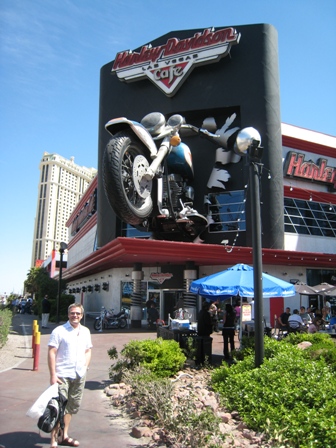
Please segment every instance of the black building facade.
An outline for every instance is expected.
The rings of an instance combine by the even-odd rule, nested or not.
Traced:
[[[213,29],[205,29],[174,31],[158,38],[133,51],[119,52],[115,59],[102,67],[100,85],[98,176],[98,210],[97,231],[98,247],[102,247],[119,236],[129,236],[123,232],[123,225],[110,206],[104,192],[102,163],[104,150],[111,136],[105,129],[105,124],[114,117],[123,117],[138,121],[149,112],[162,112],[166,118],[176,113],[183,115],[187,122],[200,127],[206,118],[214,118],[218,134],[226,133],[251,126],[258,130],[262,140],[264,173],[261,178],[262,204],[262,244],[264,248],[283,249],[284,241],[282,150],[279,83],[277,33],[273,26],[265,24],[239,26],[225,26]],[[225,239],[229,245],[251,246],[251,230],[248,188],[248,168],[244,159],[205,140],[192,137],[185,140],[192,152],[195,175],[193,185],[195,192],[194,207],[206,217],[214,203],[221,217],[217,226],[209,225],[204,239],[204,243],[219,244]]]

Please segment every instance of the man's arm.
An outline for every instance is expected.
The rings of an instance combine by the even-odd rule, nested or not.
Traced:
[[[61,383],[56,374],[56,360],[57,348],[55,347],[49,346],[48,349],[48,365],[50,376],[50,384]]]
[[[281,314],[278,319],[281,326],[286,326],[286,324],[282,322]]]
[[[91,349],[87,349],[89,350],[86,350],[85,354],[86,362],[86,366],[88,370],[91,359]]]

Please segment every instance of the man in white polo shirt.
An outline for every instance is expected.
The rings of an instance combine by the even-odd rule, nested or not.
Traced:
[[[288,319],[288,324],[291,330],[299,330],[305,327],[304,324],[304,323],[299,313],[298,309],[294,309],[293,311],[293,315],[291,315]]]
[[[91,358],[91,351],[92,345],[90,332],[88,328],[81,325],[80,322],[84,314],[84,307],[79,303],[72,303],[68,309],[68,316],[69,320],[63,325],[56,327],[51,334],[48,345],[48,364],[50,375],[50,384],[59,383],[59,392],[68,400],[65,411],[63,433],[59,434],[60,429],[58,424],[51,433],[51,447],[58,447],[58,438],[60,438],[59,444],[63,446],[79,446],[79,442],[69,436],[68,431],[72,415],[78,412],[84,389],[86,372],[88,368]]]

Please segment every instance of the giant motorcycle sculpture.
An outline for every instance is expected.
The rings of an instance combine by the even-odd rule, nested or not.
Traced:
[[[235,114],[228,118],[222,128],[213,133],[216,128],[213,118],[205,119],[201,128],[186,123],[184,118],[177,113],[167,119],[161,112],[153,112],[145,116],[140,123],[123,117],[110,120],[105,127],[112,137],[105,149],[103,163],[103,175],[105,191],[110,204],[121,220],[141,230],[151,232],[155,238],[200,242],[199,237],[209,224],[209,219],[194,209],[194,190],[190,184],[194,178],[191,150],[182,140],[181,136],[200,135],[219,145],[220,152],[216,154],[216,161],[238,162],[243,154],[239,145],[233,144],[231,149],[229,142],[235,142],[243,139],[247,130],[253,130],[245,146],[254,138],[260,140],[260,134],[251,127],[241,130],[237,127],[229,128],[235,118]],[[215,182],[222,184],[231,176],[223,169],[220,175],[216,169],[207,183],[210,188]]]

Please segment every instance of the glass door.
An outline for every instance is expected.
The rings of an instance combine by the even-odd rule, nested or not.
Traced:
[[[184,291],[182,290],[163,290],[163,300],[162,298],[163,306],[163,318],[166,323],[168,323],[168,316],[170,315],[171,318],[174,318],[174,314],[176,309],[177,302],[181,299],[183,299],[183,295]]]

